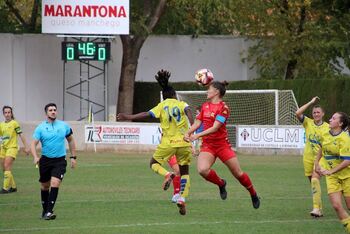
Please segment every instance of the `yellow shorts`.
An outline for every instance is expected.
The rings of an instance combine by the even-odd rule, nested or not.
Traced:
[[[314,170],[314,158],[306,157],[304,155],[303,159],[304,171],[305,176],[308,176],[306,177],[312,176],[312,174]],[[319,163],[320,164],[322,168],[326,168],[327,163],[325,159],[322,157]]]
[[[162,165],[166,162],[168,161],[171,156],[176,155],[177,161],[179,165],[190,165],[192,155],[192,151],[190,146],[186,147],[180,147],[172,148],[174,147],[163,148],[158,146],[153,156],[154,159]]]
[[[0,154],[0,158],[11,157],[15,159],[18,153],[18,148],[1,148]]]
[[[326,181],[328,194],[329,194],[337,192],[342,192],[346,198],[350,196],[350,178],[340,179],[337,176],[333,175],[328,175],[330,176],[326,176]]]

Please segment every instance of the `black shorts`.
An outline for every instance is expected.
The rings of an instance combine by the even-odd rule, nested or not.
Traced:
[[[57,158],[49,158],[45,156],[42,156],[39,161],[39,171],[40,175],[39,182],[44,183],[50,181],[51,177],[55,177],[61,180],[62,182],[65,173],[67,164],[65,156]]]

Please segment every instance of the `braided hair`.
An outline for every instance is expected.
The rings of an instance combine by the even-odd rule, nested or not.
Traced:
[[[169,79],[171,75],[171,74],[169,71],[161,69],[162,70],[159,70],[155,76],[155,78],[162,89],[163,97],[164,100],[168,98],[176,98],[176,92],[174,88],[169,85]]]

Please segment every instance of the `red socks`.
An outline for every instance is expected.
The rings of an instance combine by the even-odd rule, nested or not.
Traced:
[[[242,186],[244,186],[249,192],[251,196],[255,196],[256,194],[256,192],[251,181],[249,177],[246,173],[243,173],[238,179]]]
[[[175,176],[173,179],[173,186],[174,190],[173,194],[181,193],[180,192],[180,181],[181,177],[179,176]]]
[[[219,186],[223,186],[224,185],[224,181],[217,175],[215,171],[211,169],[208,174],[206,178],[205,178],[206,180]]]

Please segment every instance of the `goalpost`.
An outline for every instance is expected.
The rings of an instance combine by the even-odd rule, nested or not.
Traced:
[[[294,94],[292,90],[227,90],[223,100],[224,100],[229,107],[231,112],[228,120],[227,121],[227,127],[231,144],[235,147],[236,141],[236,132],[235,125],[298,125],[299,123],[295,115],[295,113],[298,107]],[[195,109],[206,101],[206,91],[177,91],[178,99],[184,101],[189,104],[193,113],[195,113]]]

